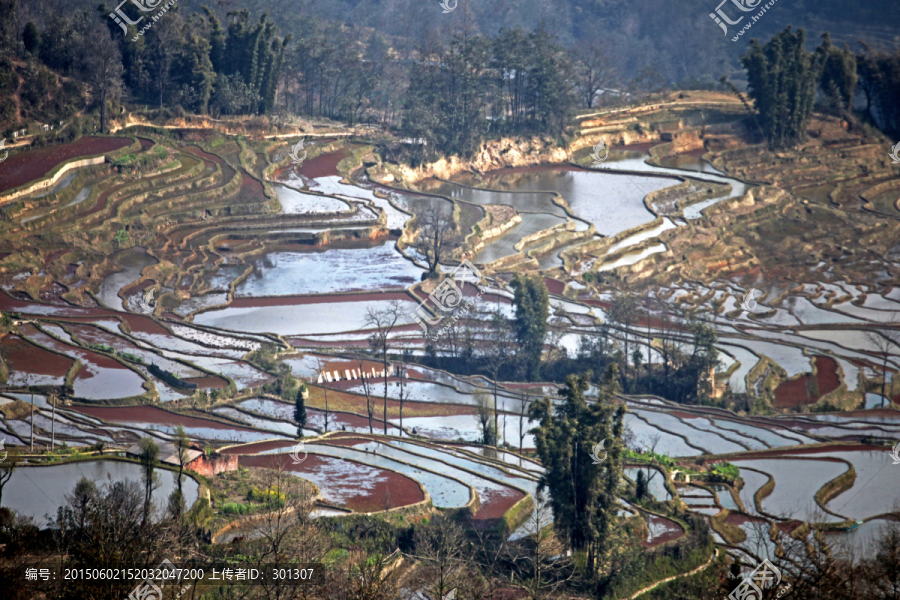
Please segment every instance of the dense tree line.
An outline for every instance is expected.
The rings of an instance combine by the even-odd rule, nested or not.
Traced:
[[[748,52],[740,58],[748,78],[748,95],[754,102],[752,109],[756,126],[771,148],[789,147],[805,140],[808,126],[818,98],[820,108],[853,120],[853,103],[858,92],[864,95],[866,104],[864,116],[887,133],[900,132],[900,111],[897,107],[900,96],[900,50],[874,51],[864,43],[862,54],[856,55],[845,45],[842,49],[834,46],[828,33],[823,34],[821,45],[813,52],[806,51],[806,33],[802,28],[794,32],[789,26],[764,44],[752,39]]]
[[[488,134],[519,134],[542,133],[558,136],[563,132],[576,101],[574,93],[574,62],[572,56],[542,27],[528,34],[519,28],[501,31],[494,39],[464,31],[454,34],[447,43],[431,37],[417,47],[417,59],[411,64],[402,131],[413,139],[425,156],[433,148],[456,154],[470,154]]]

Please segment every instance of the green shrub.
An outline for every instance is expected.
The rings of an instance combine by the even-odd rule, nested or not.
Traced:
[[[234,515],[246,515],[251,513],[253,509],[251,505],[236,503],[232,502],[230,503],[226,503],[221,506],[221,512],[225,514]]]

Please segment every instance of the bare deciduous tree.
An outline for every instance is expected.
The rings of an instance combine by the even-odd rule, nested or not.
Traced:
[[[403,313],[403,308],[400,302],[395,300],[386,308],[381,310],[367,309],[365,321],[365,326],[375,329],[368,340],[373,349],[381,355],[383,365],[384,377],[384,435],[388,434],[388,416],[387,411],[388,389],[388,375],[389,367],[388,363],[390,347],[390,337],[393,330],[401,320]]]
[[[327,363],[320,358],[316,358],[317,367],[323,378],[321,390],[323,390],[324,398],[324,432],[328,433],[329,409],[327,389],[327,381],[325,378],[325,367]]]
[[[365,372],[364,367],[364,361],[361,357],[356,359],[366,399],[366,408],[369,425],[370,434],[374,433],[373,428],[373,422],[375,406],[374,399],[371,397],[368,373]]]
[[[891,356],[896,355],[900,349],[900,324],[895,321],[890,322],[877,330],[872,330],[866,331],[865,336],[870,343],[875,347],[877,353],[882,360],[882,377],[881,390],[882,402],[881,406],[883,409],[888,395],[887,385],[888,377],[888,366]]]
[[[495,445],[497,432],[496,428],[495,413],[495,408],[491,396],[486,392],[479,392],[473,395],[477,412],[475,416],[482,434],[482,438],[481,443],[488,445]]]
[[[419,589],[420,597],[430,600],[445,600],[455,590],[465,585],[467,581],[467,571],[465,567],[467,560],[466,549],[467,543],[462,528],[447,517],[436,517],[429,526],[418,529],[414,537],[416,550],[413,556],[420,564],[416,577],[416,585]]]
[[[123,70],[121,54],[108,29],[102,27],[91,40],[90,52],[84,57],[83,70],[86,78],[93,89],[100,108],[100,124],[101,132],[108,132],[107,119],[108,102],[117,101],[121,93],[123,85],[122,78]]]
[[[597,43],[592,43],[589,47],[578,50],[575,54],[576,66],[579,79],[581,96],[585,108],[593,108],[594,102],[599,93],[613,84],[616,77],[616,70],[605,50]]]
[[[419,216],[421,228],[418,240],[418,247],[425,256],[428,262],[429,274],[437,273],[442,258],[452,246],[455,239],[455,224],[451,213],[447,214],[446,208],[434,203]]]

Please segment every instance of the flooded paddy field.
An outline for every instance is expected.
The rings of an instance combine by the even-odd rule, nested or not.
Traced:
[[[104,460],[77,462],[50,466],[32,467],[23,467],[13,473],[11,485],[4,490],[4,505],[32,518],[40,525],[56,518],[58,509],[65,504],[65,495],[70,493],[80,479],[85,477],[101,486],[112,481],[132,481],[139,484],[142,480],[140,464],[129,462]],[[177,472],[158,470],[160,486],[154,491],[153,498],[155,509],[159,512],[163,511],[169,495],[176,487]],[[198,483],[189,477],[182,483],[186,503],[189,508],[198,497]]]
[[[323,497],[328,503],[357,512],[380,512],[388,509],[412,505],[424,501],[426,497],[419,485],[412,479],[399,473],[349,460],[311,454],[301,464],[294,464],[289,458],[278,455],[252,456],[241,456],[240,463],[244,467],[283,468],[293,475],[309,480],[317,486]]]
[[[240,297],[285,296],[313,293],[317,294],[386,289],[403,289],[420,280],[421,270],[397,251],[394,242],[389,241],[374,247],[326,248],[301,252],[271,252],[255,258],[251,263],[255,270],[235,290],[235,295]]]
[[[662,454],[647,491],[667,508],[709,516],[728,510],[728,523],[748,535],[740,548],[757,556],[773,554],[772,541],[756,535],[773,522],[793,519],[830,524],[870,519],[856,531],[833,535],[836,540],[867,539],[883,528],[899,490],[885,474],[891,461],[886,441],[899,439],[898,391],[889,378],[882,411],[880,360],[871,331],[887,327],[900,309],[900,288],[845,276],[831,256],[810,255],[807,278],[767,277],[764,257],[739,222],[746,214],[788,210],[731,170],[687,154],[646,160],[643,152],[587,170],[561,164],[462,173],[398,184],[423,193],[377,184],[374,173],[337,167],[358,145],[319,155],[294,168],[276,164],[273,188],[279,205],[239,214],[228,212],[263,187],[247,176],[233,197],[223,187],[246,166],[234,163],[237,145],[219,151],[201,144],[178,149],[186,184],[219,194],[208,210],[162,193],[166,202],[130,203],[132,181],[86,181],[106,194],[78,219],[150,213],[172,221],[137,247],[111,246],[101,267],[85,252],[14,257],[1,282],[0,309],[22,322],[0,339],[0,352],[7,370],[5,396],[29,403],[28,387],[44,386],[34,417],[17,403],[18,415],[1,419],[9,447],[29,441],[33,421],[37,447],[46,448],[54,428],[57,441],[80,447],[100,441],[118,448],[147,435],[165,442],[179,424],[200,445],[225,446],[249,469],[282,467],[318,486],[326,505],[372,514],[430,500],[438,509],[458,509],[478,498],[472,521],[479,528],[494,528],[527,496],[534,497],[543,468],[534,458],[533,422],[519,416],[519,409],[546,395],[558,406],[560,379],[498,383],[500,449],[481,446],[475,393],[493,393],[493,382],[476,370],[454,372],[458,340],[429,342],[411,315],[439,281],[423,281],[425,257],[414,241],[421,215],[435,206],[454,221],[454,234],[465,239],[490,223],[490,214],[517,215],[522,220],[496,236],[441,258],[441,271],[447,274],[465,256],[482,269],[481,289],[462,285],[462,294],[514,318],[512,273],[537,274],[547,284],[554,337],[545,356],[576,358],[583,336],[624,352],[625,332],[643,354],[631,373],[661,369],[665,341],[673,366],[695,351],[688,317],[710,327],[722,362],[711,370],[711,398],[702,404],[681,405],[645,395],[623,396],[631,451]],[[396,375],[362,380],[345,372],[384,368],[370,340],[376,332],[366,313],[387,308],[396,300],[403,308],[390,339],[390,364],[396,368],[402,349],[408,376],[401,385]],[[657,548],[686,535],[674,519],[642,512],[636,504],[623,507],[619,516],[645,522],[641,544]],[[677,499],[664,486],[675,470],[701,470],[724,461],[737,466],[742,484],[677,481]],[[628,326],[615,319],[615,293],[632,285],[641,292],[638,314]],[[306,386],[306,425],[294,422],[296,387],[280,392],[281,364]],[[846,473],[851,464],[857,476],[818,507],[815,494]],[[148,372],[149,363],[200,389],[174,387]],[[719,245],[733,236],[744,240],[746,254],[733,258]],[[691,235],[708,242],[709,262],[683,239]],[[288,458],[302,435],[307,459],[296,465]],[[55,417],[46,396],[65,393],[76,405],[58,404]],[[477,315],[470,345],[475,354],[484,340]],[[638,458],[624,469],[633,483],[642,464]],[[810,190],[807,199],[820,201],[835,189]],[[69,491],[73,476],[61,472],[59,490]],[[900,368],[896,354],[887,357],[890,377]],[[321,370],[342,375],[340,381],[324,382]],[[58,192],[76,180],[67,176],[54,185]],[[343,512],[323,506],[321,516],[336,517]],[[366,390],[375,413],[369,426]],[[515,535],[527,535],[528,527],[518,521]],[[752,188],[753,202],[737,202]],[[492,213],[491,204],[515,209]]]

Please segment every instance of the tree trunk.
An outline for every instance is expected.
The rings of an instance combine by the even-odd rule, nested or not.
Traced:
[[[385,342],[383,360],[383,365],[384,369],[383,373],[384,377],[384,404],[383,409],[384,417],[384,435],[388,435],[387,397],[388,399],[388,380],[387,345]]]

